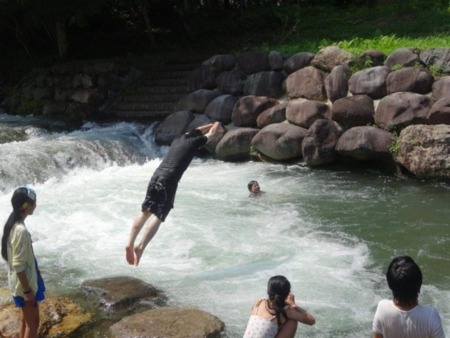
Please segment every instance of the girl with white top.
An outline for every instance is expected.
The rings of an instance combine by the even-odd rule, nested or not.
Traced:
[[[298,323],[299,322],[309,325],[315,325],[315,318],[307,311],[297,306],[295,302],[295,298],[291,292],[291,286],[289,281],[286,277],[278,275],[270,278],[268,282],[268,299],[260,299],[256,301],[253,306],[251,315],[243,338],[293,338],[296,332]]]

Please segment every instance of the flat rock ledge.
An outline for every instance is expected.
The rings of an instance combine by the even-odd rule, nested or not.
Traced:
[[[129,312],[135,309],[144,303],[147,308],[153,308],[166,305],[167,298],[164,293],[153,286],[141,280],[132,277],[124,276],[112,277],[85,281],[81,284],[80,288],[90,302],[99,307],[104,313],[114,316],[118,313]]]
[[[135,314],[124,318],[110,327],[111,338],[135,337],[144,338],[160,338],[164,337],[183,338],[220,338],[225,325],[220,319],[213,315],[198,309],[191,308],[163,307],[165,308],[154,309]]]

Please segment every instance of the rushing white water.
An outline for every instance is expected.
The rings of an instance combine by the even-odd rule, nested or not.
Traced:
[[[82,280],[120,275],[137,277],[165,291],[172,304],[197,307],[216,315],[225,322],[227,337],[242,337],[253,301],[264,296],[268,277],[280,273],[290,279],[298,303],[316,315],[317,324],[311,327],[299,326],[297,337],[367,337],[371,335],[371,324],[377,301],[390,296],[383,274],[391,258],[400,254],[411,254],[423,267],[425,279],[421,300],[436,307],[440,312],[446,333],[450,332],[450,275],[448,186],[402,181],[373,172],[355,173],[314,170],[298,165],[284,165],[252,162],[236,164],[210,159],[195,159],[180,182],[174,208],[145,252],[139,267],[131,267],[125,262],[124,249],[132,220],[139,210],[148,182],[166,149],[155,146],[152,141],[152,128],[124,123],[104,127],[92,125],[73,133],[51,132],[34,127],[25,127],[22,120],[20,126],[8,124],[15,130],[27,130],[22,140],[0,144],[1,168],[0,218],[5,221],[10,211],[11,193],[18,184],[29,183],[38,193],[38,206],[34,215],[26,220],[33,236],[35,250],[50,292],[58,293],[78,287]],[[266,194],[256,199],[249,199],[246,183],[256,178]],[[416,220],[415,227],[427,228],[422,232],[404,230],[412,221],[409,214],[417,209],[417,204],[424,207],[422,218]],[[420,235],[435,232],[437,237]]]

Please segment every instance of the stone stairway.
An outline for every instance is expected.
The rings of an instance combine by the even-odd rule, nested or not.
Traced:
[[[121,120],[159,120],[163,119],[174,112],[174,106],[181,98],[189,93],[189,89],[187,83],[187,77],[192,71],[199,67],[202,62],[208,58],[207,56],[197,55],[183,56],[177,56],[165,57],[158,60],[153,60],[144,70],[140,69],[143,73],[136,83],[122,91],[119,98],[114,101],[107,109],[110,114]]]

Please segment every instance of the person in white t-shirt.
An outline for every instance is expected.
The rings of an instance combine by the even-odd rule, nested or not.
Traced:
[[[438,311],[430,306],[419,305],[418,298],[422,283],[422,273],[419,267],[410,256],[401,256],[393,259],[390,264],[386,276],[388,285],[393,295],[393,300],[380,300],[374,317],[372,329],[373,333],[373,338],[445,338],[445,336]]]

